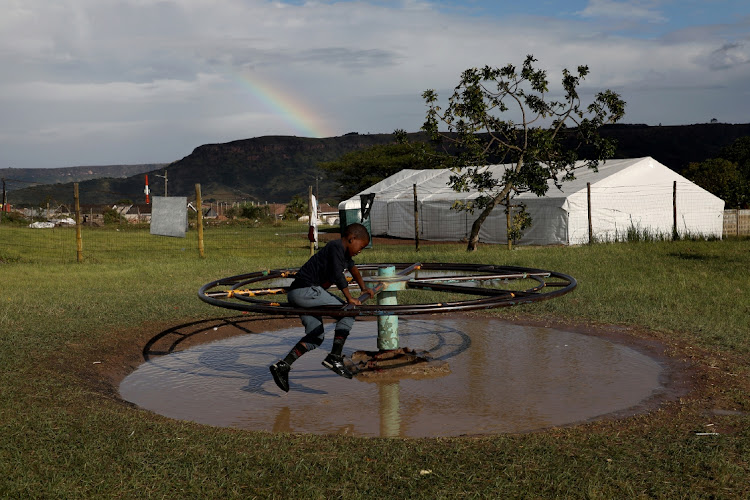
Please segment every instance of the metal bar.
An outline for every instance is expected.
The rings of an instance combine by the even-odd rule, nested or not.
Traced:
[[[372,295],[368,293],[364,293],[357,298],[360,302],[364,302],[370,298],[378,295],[383,289],[385,284],[381,282],[369,289],[373,292]],[[421,263],[415,263],[410,265],[404,269],[395,274],[398,276],[404,276],[412,272],[412,271],[420,269]],[[348,308],[355,307],[350,304],[348,304],[343,307]]]
[[[413,281],[417,281],[421,282],[426,281],[430,281],[434,282],[439,281],[480,281],[506,279],[523,279],[531,277],[549,277],[550,273],[525,273],[521,274],[507,274],[493,275],[471,276],[456,276],[434,277],[415,278]]]

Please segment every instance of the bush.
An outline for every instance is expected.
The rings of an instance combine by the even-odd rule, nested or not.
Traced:
[[[126,221],[123,215],[116,210],[111,208],[107,208],[109,209],[104,210],[103,215],[104,224],[119,224]]]
[[[14,211],[10,211],[12,212],[2,213],[2,223],[8,223],[20,225],[24,225],[28,223],[28,221],[24,215],[20,212]]]
[[[310,214],[309,213],[308,203],[304,200],[298,195],[295,195],[291,201],[287,205],[286,209],[284,213],[284,219],[289,220],[295,220],[301,216]]]
[[[245,204],[247,205],[242,206],[241,212],[241,216],[249,219],[258,220],[265,220],[271,218],[268,206],[258,205],[249,205]]]

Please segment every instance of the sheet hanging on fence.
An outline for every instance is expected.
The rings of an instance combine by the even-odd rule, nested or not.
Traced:
[[[187,212],[187,197],[152,197],[152,213],[150,225],[150,234],[175,237],[185,237],[188,225]]]

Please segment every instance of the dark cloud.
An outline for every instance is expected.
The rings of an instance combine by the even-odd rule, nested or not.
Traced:
[[[725,70],[740,66],[747,65],[750,61],[750,45],[744,42],[725,43],[721,48],[712,52],[708,58],[708,65],[711,70]]]

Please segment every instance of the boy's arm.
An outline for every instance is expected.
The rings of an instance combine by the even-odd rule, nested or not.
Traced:
[[[356,265],[353,265],[349,270],[351,274],[354,279],[358,284],[363,294],[365,293],[369,294],[370,298],[373,297],[372,290],[367,287]]]
[[[348,304],[356,305],[360,305],[361,303],[358,299],[352,296],[350,291],[348,287],[341,290],[346,299]]]

